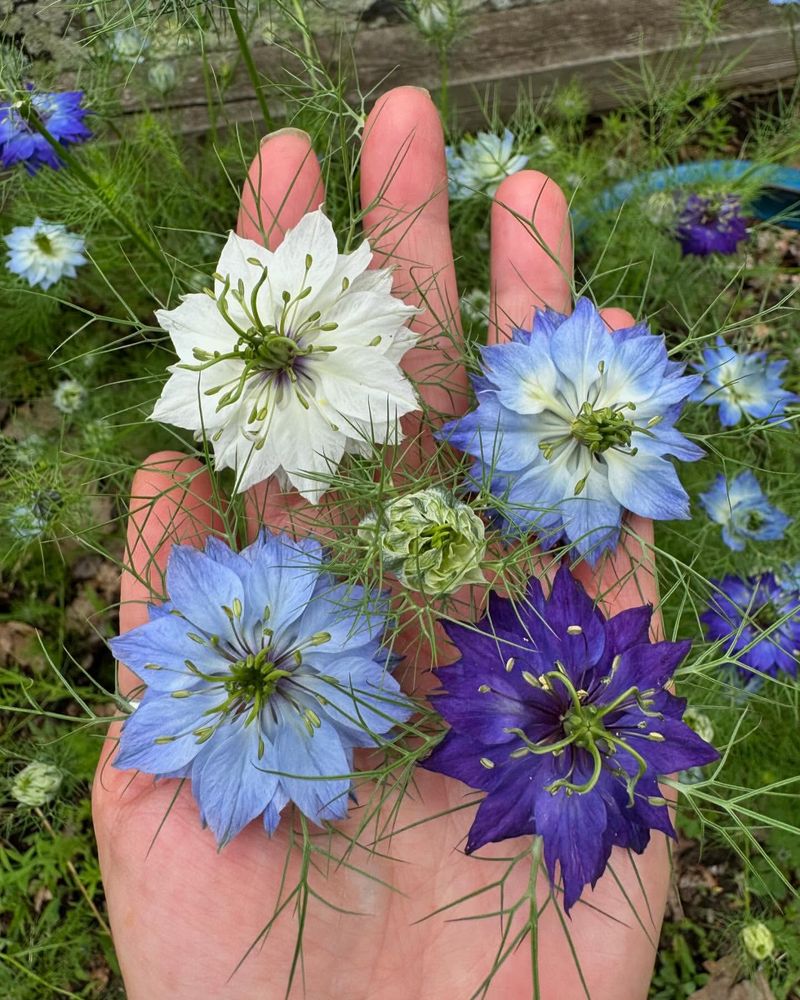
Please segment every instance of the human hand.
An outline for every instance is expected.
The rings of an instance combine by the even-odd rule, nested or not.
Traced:
[[[271,840],[255,822],[219,853],[210,830],[203,830],[189,788],[108,767],[115,752],[118,727],[111,728],[96,775],[93,798],[98,847],[115,943],[130,1000],[158,998],[260,999],[284,996],[296,954],[298,897],[287,906],[262,944],[247,952],[272,918],[283,885],[293,887],[302,858],[296,849],[284,873],[292,821],[287,817]],[[499,919],[454,922],[452,918],[500,909],[499,892],[417,924],[432,912],[497,880],[508,867],[502,861],[469,859],[460,851],[475,810],[464,806],[465,787],[440,775],[420,770],[394,816],[395,835],[371,853],[358,847],[348,860],[369,879],[342,865],[312,873],[312,887],[330,904],[312,898],[305,914],[302,957],[290,995],[349,1000],[408,1000],[474,996],[491,967],[503,934]],[[367,231],[376,249],[376,263],[395,266],[395,291],[423,308],[414,324],[421,341],[403,360],[429,410],[445,420],[467,409],[467,381],[458,342],[458,297],[449,230],[444,142],[438,113],[426,92],[402,87],[379,100],[364,128],[361,189]],[[539,925],[539,974],[542,997],[632,1000],[646,996],[666,894],[669,868],[665,837],[657,832],[636,865],[619,850],[613,855],[614,876],[608,872],[563,923],[555,906],[546,908]],[[526,170],[503,181],[492,209],[490,340],[507,338],[513,325],[529,324],[533,306],[570,310],[571,253],[567,207],[559,188],[541,174]],[[151,589],[158,593],[169,549],[175,542],[197,544],[219,527],[210,477],[197,462],[174,452],[152,456],[135,476],[128,535],[132,571],[123,575],[120,628],[123,633],[146,620]],[[286,130],[267,138],[249,172],[237,228],[240,234],[277,246],[284,232],[325,198],[318,163],[304,134]],[[618,551],[595,574],[582,565],[575,573],[608,614],[658,599],[651,557],[652,525],[634,517]],[[311,513],[297,495],[285,496],[272,482],[250,494],[250,511],[271,529],[307,527]],[[531,950],[523,946],[508,957],[492,980],[488,997],[531,996]],[[505,902],[524,893],[528,873],[518,864],[506,885]],[[507,858],[525,848],[527,838],[482,851],[481,858]],[[632,325],[632,317],[616,308],[603,314],[611,329]],[[121,666],[120,690],[130,692],[139,682]],[[356,836],[360,808],[338,829]],[[423,456],[408,448],[404,454],[410,473]],[[323,837],[325,849],[343,856],[345,847]],[[540,901],[551,891],[541,882]]]

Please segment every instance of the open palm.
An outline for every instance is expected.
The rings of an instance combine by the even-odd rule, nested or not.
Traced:
[[[529,866],[518,864],[503,886],[439,915],[434,912],[501,879],[512,856],[527,848],[530,837],[480,853],[484,861],[465,856],[462,845],[474,814],[474,796],[457,781],[421,771],[393,817],[394,835],[371,852],[357,847],[346,856],[347,837],[319,836],[319,851],[304,859],[300,846],[288,852],[292,822],[288,813],[273,839],[255,822],[219,853],[210,831],[202,829],[189,788],[112,768],[117,730],[111,729],[94,782],[95,826],[114,939],[130,1000],[265,999],[283,997],[293,969],[291,995],[319,1000],[467,1000],[479,991],[502,947],[504,925],[499,916],[457,922],[453,918],[497,912],[525,893]],[[373,110],[364,129],[361,181],[366,228],[376,250],[376,263],[395,268],[395,292],[422,308],[414,325],[421,342],[403,360],[430,412],[445,418],[464,412],[468,399],[459,343],[458,296],[450,238],[443,135],[437,111],[425,91],[403,87],[386,95]],[[618,849],[612,857],[613,874],[606,874],[565,922],[551,902],[539,923],[539,977],[543,999],[631,1000],[646,996],[670,870],[665,839],[658,832],[636,865]],[[522,171],[501,183],[492,210],[490,339],[504,339],[515,324],[529,324],[534,307],[545,305],[566,313],[570,307],[571,250],[566,202],[553,181],[533,171]],[[199,543],[217,525],[210,477],[196,461],[172,452],[150,457],[134,480],[128,538],[133,571],[123,575],[120,623],[123,633],[147,619],[148,579],[156,589],[172,543]],[[237,226],[239,234],[277,246],[284,232],[325,199],[319,166],[305,134],[287,130],[267,138],[250,170]],[[648,539],[650,524],[634,518],[633,531],[594,579],[585,569],[578,572],[590,593],[600,594],[606,614],[657,599],[653,568],[633,536]],[[533,995],[530,946],[515,949],[490,981],[488,997],[521,998]],[[295,521],[301,503],[268,484],[250,497],[251,508],[273,530]],[[311,865],[308,884],[318,896],[290,895],[303,865]],[[361,794],[341,832],[356,832],[365,803]],[[606,310],[604,317],[611,328],[629,326],[633,319],[621,310]],[[139,681],[122,667],[120,687],[129,692]],[[262,941],[259,936],[286,897],[288,902]],[[296,953],[298,918],[304,922],[302,955]],[[420,458],[410,451],[409,473]],[[541,903],[550,890],[539,885]]]

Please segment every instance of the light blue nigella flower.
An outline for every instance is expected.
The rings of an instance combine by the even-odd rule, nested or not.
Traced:
[[[13,102],[0,102],[0,165],[6,168],[22,162],[30,174],[35,174],[42,165],[47,165],[54,169],[60,169],[62,162],[56,151],[31,123],[36,118],[54,139],[63,146],[85,141],[93,135],[83,121],[89,111],[81,106],[84,95],[81,91],[57,93],[36,92],[29,83],[20,98]]]
[[[743,550],[747,540],[760,541],[771,541],[781,539],[792,519],[777,508],[771,505],[762,491],[754,474],[747,469],[729,481],[720,473],[708,491],[701,494],[699,498],[709,517],[722,526],[723,539],[728,547],[736,551]]]
[[[776,582],[782,591],[788,594],[800,594],[800,562],[785,563],[781,566],[780,570],[775,573]]]
[[[800,0],[769,0],[770,4],[777,6],[782,6],[797,5],[800,1]]]
[[[529,156],[514,153],[515,138],[511,130],[505,130],[502,137],[491,133],[479,132],[475,138],[462,140],[458,148],[447,146],[448,175],[450,196],[455,200],[464,200],[481,193],[491,197],[496,191],[503,178],[522,170],[528,162]]]
[[[83,253],[85,242],[82,236],[68,231],[65,225],[46,222],[37,217],[32,226],[15,226],[4,240],[9,249],[7,257],[7,269],[25,279],[31,287],[36,286],[46,290],[63,277],[76,277],[76,268],[87,262]]]
[[[277,828],[282,810],[290,800],[315,824],[347,815],[355,746],[376,746],[380,736],[410,717],[412,707],[389,672],[389,656],[380,646],[388,612],[384,597],[370,597],[361,587],[338,584],[325,570],[320,544],[262,532],[254,543],[237,554],[219,540],[210,538],[203,553],[187,545],[172,548],[165,576],[169,602],[150,608],[150,621],[111,641],[113,654],[130,666],[149,685],[138,708],[124,723],[115,767],[134,768],[157,776],[189,778],[203,819],[222,846],[258,816],[270,834]]]
[[[515,330],[511,342],[482,348],[483,374],[473,381],[479,407],[443,428],[440,436],[475,458],[471,480],[491,491],[510,532],[535,530],[550,544],[563,535],[592,562],[617,543],[624,510],[657,520],[689,517],[688,497],[668,456],[693,461],[704,453],[674,428],[685,399],[700,382],[699,376],[683,376],[684,366],[668,359],[663,337],[655,336],[644,323],[611,334],[594,305],[586,298],[578,300],[570,318],[552,311],[536,312],[533,332]]]
[[[691,398],[710,406],[718,406],[720,422],[727,427],[738,425],[744,415],[755,419],[767,419],[775,423],[784,414],[788,405],[798,401],[799,397],[783,388],[782,375],[788,363],[786,360],[768,361],[766,351],[760,351],[749,354],[737,352],[718,337],[716,346],[703,349],[703,363],[694,366],[703,375],[703,381]]]

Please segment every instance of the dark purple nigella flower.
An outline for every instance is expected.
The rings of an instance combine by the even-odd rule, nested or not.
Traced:
[[[488,843],[528,834],[542,836],[545,862],[553,885],[559,863],[566,911],[575,904],[587,883],[596,884],[615,845],[642,853],[653,829],[675,836],[667,806],[658,787],[658,776],[712,762],[719,754],[681,720],[686,703],[663,689],[690,648],[690,642],[649,642],[651,606],[628,609],[607,620],[565,566],[561,566],[547,600],[538,581],[531,579],[524,605],[491,596],[488,615],[476,625],[445,624],[448,634],[461,652],[461,660],[436,672],[445,690],[430,701],[452,728],[422,766],[456,778],[486,793],[468,835],[467,854]]]
[[[677,222],[676,234],[680,242],[684,255],[706,256],[713,253],[732,254],[736,252],[738,244],[747,237],[746,221],[741,214],[741,204],[737,196],[709,197],[692,194],[687,200]]]
[[[35,116],[54,139],[64,146],[84,141],[93,135],[83,121],[89,111],[81,106],[84,95],[81,91],[54,93],[34,92],[33,85],[27,84],[25,94],[17,101],[0,103],[0,163],[6,168],[22,162],[30,174],[35,174],[41,166],[46,165],[58,170],[63,164],[57,153],[44,137],[30,123]]]
[[[739,673],[746,682],[758,680],[752,671],[775,678],[781,671],[796,677],[800,652],[800,593],[778,583],[772,572],[743,579],[731,575],[711,582],[719,589],[712,597],[707,610],[700,616],[707,629],[708,638],[716,640],[730,638],[729,654],[739,661]]]

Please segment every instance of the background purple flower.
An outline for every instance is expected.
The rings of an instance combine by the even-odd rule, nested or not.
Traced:
[[[32,116],[37,116],[41,123],[54,139],[64,146],[82,142],[91,137],[92,133],[85,124],[84,120],[89,111],[81,106],[84,95],[82,91],[57,93],[35,92],[32,84],[26,86],[27,93],[15,102],[0,103],[0,163],[6,168],[22,162],[30,174],[36,173],[41,166],[46,165],[58,170],[62,163],[56,151],[38,131],[29,123]]]
[[[614,846],[643,851],[654,828],[674,837],[669,811],[657,785],[659,776],[708,763],[719,755],[681,720],[686,703],[664,689],[691,643],[649,642],[652,607],[631,608],[607,620],[563,565],[546,600],[538,580],[530,580],[526,602],[517,605],[492,595],[487,616],[475,626],[446,623],[445,628],[462,655],[458,662],[435,672],[444,689],[430,701],[452,728],[422,766],[456,778],[485,793],[468,836],[468,854],[485,844],[527,834],[542,835],[545,861],[552,883],[556,882],[556,864],[560,866],[566,911],[575,903],[586,884],[594,885],[604,870]]]
[[[684,255],[706,256],[713,253],[728,254],[735,253],[739,243],[747,237],[746,221],[741,213],[741,204],[738,198],[732,195],[718,197],[692,194],[686,202],[677,222],[676,234],[680,242]]]
[[[754,679],[753,671],[775,678],[781,671],[796,677],[800,644],[800,594],[780,586],[772,572],[743,579],[729,575],[720,580],[711,581],[718,589],[712,596],[708,608],[699,618],[706,626],[709,640],[729,640],[729,655],[739,661],[739,672],[743,680],[751,683]]]

